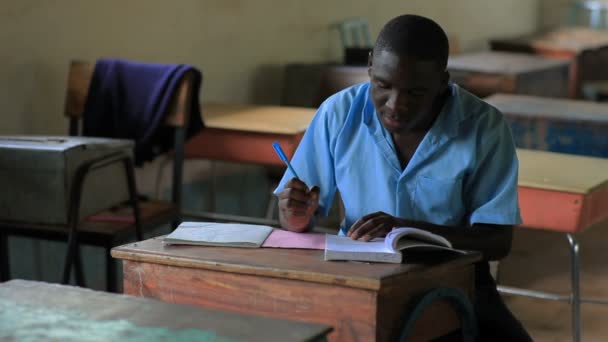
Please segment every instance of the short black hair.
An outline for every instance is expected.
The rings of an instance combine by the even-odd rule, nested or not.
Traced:
[[[437,62],[440,67],[444,69],[447,67],[447,63],[449,52],[449,44],[447,36],[444,30],[434,21],[428,18],[416,15],[406,14],[394,18],[385,24],[378,36],[374,48],[374,54],[383,51],[388,51],[396,54],[399,56],[410,56],[424,60],[431,60]]]

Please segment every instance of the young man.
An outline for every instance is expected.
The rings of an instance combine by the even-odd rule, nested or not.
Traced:
[[[292,165],[302,179],[296,179],[287,171],[277,189],[281,226],[292,231],[302,232],[313,226],[316,213],[327,215],[336,190],[340,191],[345,210],[345,217],[339,232],[355,239],[368,240],[386,235],[393,227],[414,226],[445,236],[455,247],[483,252],[485,261],[476,265],[476,292],[475,304],[480,330],[480,341],[531,341],[530,337],[502,302],[490,275],[487,260],[497,260],[507,255],[511,246],[512,226],[521,223],[517,199],[517,181],[518,163],[510,131],[499,111],[449,81],[449,74],[446,70],[449,48],[446,34],[433,20],[413,15],[403,15],[390,20],[379,34],[369,61],[370,82],[353,86],[333,95],[320,106],[293,158]]]

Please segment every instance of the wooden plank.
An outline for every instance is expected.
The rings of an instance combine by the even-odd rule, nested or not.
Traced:
[[[280,279],[254,275],[238,274],[227,272],[135,262],[124,262],[124,293],[158,299],[164,301],[198,306],[213,309],[308,322],[322,322],[335,328],[332,340],[352,341],[357,340],[373,340],[375,329],[375,291],[349,288],[288,279]]]
[[[557,120],[580,121],[586,121],[596,123],[608,124],[608,104],[598,103],[587,101],[568,99],[551,98],[517,94],[495,94],[484,99],[485,101],[499,109],[503,114],[518,115],[523,115]]]
[[[272,147],[273,141],[278,141],[289,158],[293,155],[303,135],[303,131],[297,134],[281,134],[237,131],[228,129],[206,128],[199,134],[188,140],[185,145],[185,157],[191,159],[195,158],[257,164],[273,166],[284,167],[285,165],[277,156]]]
[[[608,158],[608,109],[608,105],[594,102],[514,94],[495,94],[484,99],[503,113],[509,124],[516,146],[520,148],[590,156]]]
[[[298,107],[247,105],[210,103],[201,107],[203,118],[206,126],[210,128],[215,128],[227,130],[262,133],[281,134],[301,134],[306,130],[315,113],[315,109]]]
[[[119,259],[161,264],[172,266],[186,267],[243,274],[308,281],[317,283],[332,284],[363,289],[378,290],[383,283],[391,282],[396,275],[412,279],[434,271],[439,268],[457,265],[467,265],[480,259],[479,254],[475,253],[465,255],[434,265],[426,265],[422,263],[402,264],[374,264],[326,262],[323,258],[323,250],[299,250],[268,248],[241,248],[164,245],[160,237],[117,247],[112,250],[112,256]]]
[[[580,27],[563,27],[551,30],[513,38],[495,39],[490,42],[491,49],[497,51],[521,52],[535,54],[551,58],[571,61],[568,89],[569,97],[576,98],[580,95],[582,83],[589,80],[600,80],[608,78],[607,68],[603,67],[608,59],[608,35],[606,31]]]
[[[415,278],[405,279],[380,291],[354,288],[337,284],[328,284],[290,279],[281,279],[259,275],[250,275],[196,268],[164,265],[133,261],[124,261],[124,293],[159,299],[168,302],[186,304],[243,313],[253,313],[263,316],[326,324],[333,326],[335,330],[330,336],[330,341],[376,340],[389,342],[402,329],[403,317],[411,301],[432,288],[441,287],[459,288],[471,296],[473,289],[474,269],[472,264],[456,266]],[[459,327],[458,316],[444,304],[438,304],[423,315],[416,327],[413,341],[423,341],[440,336]],[[333,264],[345,266],[351,263],[335,262]]]
[[[267,341],[271,340],[292,341],[308,341],[320,339],[331,330],[328,326],[274,319],[166,303],[148,299],[113,294],[69,286],[18,280],[0,284],[0,339],[16,340],[25,339],[66,339],[75,340],[86,339],[90,334],[100,340],[120,340],[126,336],[147,341],[176,340],[217,341]]]
[[[483,97],[499,92],[508,93],[522,93],[546,96],[561,97],[567,95],[567,87],[569,62],[527,54],[490,51],[486,52],[472,53],[454,56],[448,60],[448,69],[454,82],[478,96]]]
[[[608,219],[608,187],[601,188],[589,194],[582,194],[526,187],[519,186],[519,202],[523,224],[526,227],[572,233],[580,232]]]
[[[548,49],[569,51],[575,53],[579,53],[585,50],[597,49],[602,47],[608,45],[608,34],[606,31],[593,29],[582,27],[564,27],[521,38],[522,41],[528,41],[531,47],[539,49]]]
[[[535,228],[556,231],[573,232],[585,229],[579,224],[584,200],[584,195],[572,193],[519,186],[519,204],[523,223],[522,225],[529,228]]]
[[[532,150],[518,149],[517,154],[519,161],[519,186],[547,190],[553,190],[572,193],[583,194],[588,194],[598,189],[608,186],[608,159]]]
[[[455,70],[471,71],[475,72],[493,74],[497,73],[509,75],[515,75],[560,67],[568,67],[568,62],[530,55],[505,52],[487,51],[482,52],[463,54],[450,57],[448,63],[448,69]]]

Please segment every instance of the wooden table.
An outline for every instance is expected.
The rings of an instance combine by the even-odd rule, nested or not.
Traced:
[[[567,97],[568,70],[569,66],[568,62],[520,53],[496,52],[490,51],[457,55],[449,58],[448,67],[452,80],[466,89],[480,97],[484,97],[498,92],[513,93],[558,97]]]
[[[160,237],[115,248],[111,255],[123,260],[125,293],[176,303],[191,304],[215,309],[331,325],[335,330],[330,336],[330,341],[392,341],[402,327],[406,307],[418,296],[437,286],[460,289],[470,297],[474,290],[474,262],[479,260],[479,254],[475,253],[431,265],[413,264],[372,264],[348,262],[323,262],[323,251],[264,248],[253,249],[192,246],[165,246]],[[459,327],[458,318],[446,302],[440,302],[428,309],[418,323],[412,341],[427,340],[434,336],[440,336]]]
[[[582,27],[566,27],[557,29],[514,38],[498,39],[492,40],[490,44],[492,50],[531,53],[548,57],[570,61],[571,67],[569,86],[569,95],[573,98],[580,97],[582,83],[586,81],[608,79],[608,70],[605,66],[608,62],[608,30],[598,30]]]
[[[538,228],[569,233],[576,233],[588,228],[595,224],[608,219],[608,159],[522,149],[518,149],[517,153],[520,162],[519,173],[519,200],[524,227]]]
[[[323,325],[281,320],[166,303],[149,299],[107,293],[77,287],[21,280],[14,280],[0,284],[0,340],[16,341],[27,340],[85,341],[119,341],[127,339],[131,341],[213,341],[217,342],[242,341],[323,341],[331,328]]]
[[[519,202],[524,227],[541,229],[565,233],[570,248],[571,294],[563,295],[504,286],[499,286],[499,290],[504,293],[521,295],[544,299],[563,301],[571,303],[573,340],[576,342],[580,341],[581,328],[580,321],[580,304],[587,302],[608,304],[607,300],[580,298],[580,262],[579,253],[580,247],[574,234],[580,232],[608,219],[608,159],[520,149],[517,152],[519,160]]]
[[[206,128],[186,143],[185,150],[185,157],[218,160],[276,166],[285,166],[272,149],[272,142],[279,141],[288,158],[292,156],[316,110],[311,108],[276,106],[209,104],[201,107]]]
[[[608,158],[608,104],[568,99],[560,99],[514,94],[496,94],[483,99],[487,102],[499,109],[505,116],[510,125],[516,145],[521,148]]]
[[[281,104],[286,106],[319,107],[322,102],[330,96],[339,91],[347,87],[352,85],[369,81],[368,68],[366,65],[360,66],[320,63],[293,63],[285,65],[284,74],[284,79],[282,88]]]

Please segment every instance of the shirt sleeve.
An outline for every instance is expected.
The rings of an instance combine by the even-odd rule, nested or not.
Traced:
[[[477,147],[477,161],[476,166],[469,178],[467,186],[469,217],[469,225],[478,223],[502,225],[516,225],[521,223],[520,212],[518,202],[518,161],[512,136],[508,125],[501,116],[498,112],[495,120],[494,129],[489,129],[485,137]]]
[[[336,189],[334,170],[334,161],[332,153],[332,132],[337,132],[338,128],[332,109],[331,101],[326,101],[318,110],[306,131],[291,161],[292,166],[302,181],[306,183],[309,188],[316,186],[320,187],[319,206],[319,214],[327,216],[331,206]],[[275,195],[282,191],[286,183],[295,176],[287,169],[280,182],[274,192]]]

